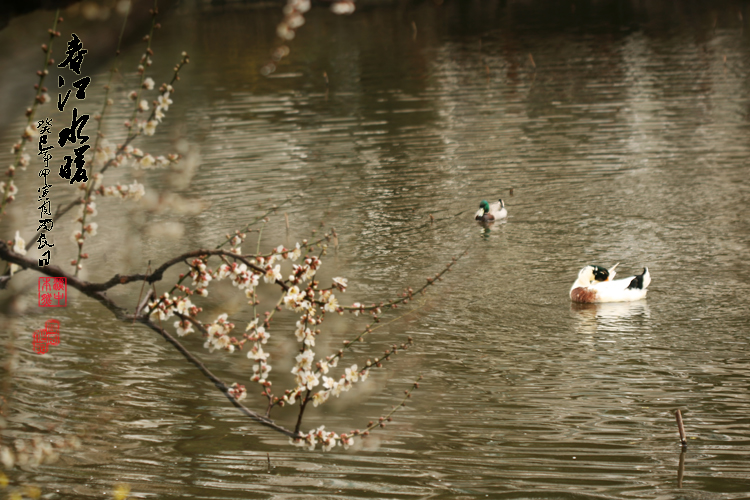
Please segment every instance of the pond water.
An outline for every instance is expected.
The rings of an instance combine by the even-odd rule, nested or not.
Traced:
[[[321,226],[336,228],[339,245],[324,259],[323,280],[344,275],[351,285],[341,302],[387,300],[407,286],[418,286],[466,251],[453,270],[419,302],[418,310],[383,327],[344,360],[358,363],[411,336],[416,344],[372,376],[363,387],[308,413],[304,430],[320,426],[343,433],[387,413],[421,374],[420,387],[390,424],[349,450],[309,451],[289,446],[285,437],[248,420],[170,346],[144,327],[119,324],[94,302],[72,292],[72,306],[61,312],[62,344],[42,358],[32,353],[26,340],[41,319],[32,306],[17,323],[19,357],[8,436],[29,437],[55,424],[56,432],[80,434],[84,448],[40,469],[15,471],[17,478],[40,486],[47,498],[103,498],[119,482],[130,484],[134,498],[534,498],[747,498],[750,493],[750,221],[750,45],[747,6],[731,3],[685,10],[673,5],[543,9],[535,3],[374,5],[343,18],[314,7],[276,73],[265,79],[257,71],[267,61],[280,8],[189,2],[166,12],[154,43],[156,83],[167,78],[182,49],[191,54],[164,125],[141,146],[158,154],[180,149],[197,169],[175,181],[158,172],[140,177],[152,193],[139,207],[99,200],[99,236],[92,240],[87,278],[100,281],[115,272],[140,272],[182,251],[212,245],[262,212],[260,208],[303,192],[269,219],[260,246],[293,245]],[[617,264],[620,278],[648,267],[653,278],[647,300],[626,304],[572,306],[567,293],[581,266]],[[248,384],[250,407],[263,407],[245,355],[208,354],[197,335],[184,341],[222,379]],[[270,345],[275,388],[289,385],[295,316],[280,315]],[[348,316],[331,322],[318,347],[321,354],[361,329],[367,320]],[[505,200],[510,217],[485,229],[472,220],[480,200]],[[207,311],[247,314],[243,299],[220,289],[207,304]],[[690,448],[681,458],[674,410],[682,410]],[[143,48],[134,41],[123,52],[123,62],[133,65]],[[136,286],[113,296],[135,306],[140,289]],[[31,230],[35,213],[30,207],[13,219]],[[91,73],[96,83],[106,82],[109,59]],[[2,124],[4,137],[15,135],[20,119]],[[73,226],[67,221],[56,234],[63,247]],[[127,73],[116,94],[122,98],[135,80]],[[33,205],[29,188],[18,196],[20,208]],[[278,422],[293,426],[297,414],[280,412]],[[125,106],[115,109],[115,122],[128,116]],[[409,310],[400,309],[383,315],[388,322]],[[33,22],[46,22],[50,13],[35,13]],[[73,254],[61,248],[58,264]],[[59,204],[74,195],[61,189]]]

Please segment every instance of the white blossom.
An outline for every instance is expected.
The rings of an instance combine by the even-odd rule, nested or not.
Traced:
[[[282,281],[282,276],[280,272],[280,265],[276,265],[275,267],[268,266],[263,280],[267,283],[273,283],[277,280]]]
[[[343,292],[346,290],[348,280],[345,278],[337,277],[332,280],[334,284],[337,288]]]
[[[269,357],[269,353],[264,352],[262,348],[256,344],[248,353],[248,359],[260,360],[264,361]]]
[[[186,320],[185,321],[179,320],[174,323],[176,330],[177,335],[181,337],[186,335],[194,331],[193,326],[191,322]]]
[[[153,136],[155,132],[158,122],[155,120],[150,120],[144,124],[143,127],[143,131],[145,135],[149,136]]]
[[[356,364],[355,364],[350,367],[351,368],[346,368],[345,371],[345,379],[348,381],[352,382],[356,382],[358,379],[359,373],[357,370],[358,368]]]
[[[333,294],[331,294],[328,298],[328,300],[324,307],[325,310],[331,312],[337,312],[338,302],[337,300]]]
[[[355,5],[353,1],[349,0],[342,0],[331,4],[331,11],[336,14],[342,15],[346,15],[351,14],[355,11]]]
[[[173,103],[173,101],[169,98],[171,94],[167,91],[158,98],[158,104],[161,108],[163,111],[167,111],[169,107],[169,105]]]

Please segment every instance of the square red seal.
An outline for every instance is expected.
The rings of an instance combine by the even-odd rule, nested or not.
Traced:
[[[38,305],[41,307],[67,307],[67,278],[62,277],[40,277],[38,280]]]

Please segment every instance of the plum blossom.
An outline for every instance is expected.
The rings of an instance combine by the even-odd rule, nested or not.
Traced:
[[[209,283],[213,278],[211,272],[207,267],[204,261],[198,258],[192,261],[190,275],[193,279],[192,286],[199,286],[203,288],[207,287]]]
[[[255,373],[260,372],[261,375],[264,379],[272,369],[272,367],[266,363],[262,361],[257,365],[253,365],[253,370]]]
[[[314,450],[316,445],[317,444],[321,444],[323,451],[329,451],[336,446],[341,437],[334,432],[329,432],[325,431],[325,426],[320,426],[318,429],[312,430],[300,438],[290,438],[290,444],[301,447],[305,447],[310,450]]]
[[[249,323],[246,329],[247,332],[253,332],[247,335],[249,339],[254,342],[259,342],[262,344],[268,343],[267,342],[270,337],[270,335],[266,330],[264,326],[258,326],[258,318]]]
[[[353,436],[349,436],[346,434],[342,434],[341,433],[340,438],[341,443],[345,449],[348,449],[351,444],[352,446],[354,441]]]
[[[233,397],[238,401],[242,401],[246,397],[247,393],[245,386],[242,385],[235,382],[227,391],[229,395]]]
[[[20,232],[16,231],[14,240],[13,251],[19,254],[24,255],[27,253],[25,248],[25,244],[26,244],[24,239],[20,237]],[[10,274],[13,275],[17,271],[21,269],[21,266],[14,264],[10,264]]]
[[[311,389],[319,384],[319,375],[313,372],[306,371],[303,376],[304,381],[307,389]]]
[[[12,469],[15,463],[15,458],[9,447],[3,446],[0,449],[0,463],[2,463],[7,470]]]
[[[338,307],[338,302],[334,295],[332,294],[331,293],[324,307],[325,310],[331,312],[336,312]]]
[[[214,277],[218,280],[222,280],[229,276],[231,273],[231,268],[228,264],[224,263],[225,264],[220,265],[215,272]]]
[[[140,200],[145,194],[145,189],[143,185],[137,182],[133,182],[133,184],[125,186],[118,184],[114,186],[109,186],[102,188],[102,195],[106,197],[118,197],[122,199]]]
[[[194,331],[192,323],[188,320],[179,320],[174,323],[175,330],[178,336],[182,337]]]
[[[173,103],[173,101],[169,98],[170,94],[169,91],[168,91],[158,97],[158,104],[160,108],[164,111],[168,111],[169,105]]]
[[[165,320],[173,316],[174,314],[173,304],[168,293],[165,292],[161,297],[149,302],[148,305],[152,319]]]
[[[148,120],[143,126],[143,131],[145,135],[149,136],[153,136],[155,132],[158,122],[155,120]]]
[[[341,0],[331,4],[331,11],[336,14],[342,15],[346,15],[351,14],[355,11],[355,3],[351,0]]]
[[[322,391],[314,394],[312,397],[313,406],[317,407],[321,404],[325,403],[328,399],[330,395],[331,394],[327,391]]]
[[[273,283],[278,280],[280,281],[283,279],[280,270],[280,265],[277,265],[273,268],[269,265],[266,270],[264,278],[265,283]]]
[[[291,371],[295,376],[296,383],[304,388],[311,389],[319,384],[319,379],[320,375],[312,371],[312,364],[314,356],[314,352],[308,349],[296,356],[297,364],[293,367]]]
[[[305,370],[309,370],[312,368],[312,364],[314,357],[314,352],[308,349],[301,353],[296,356],[297,366]],[[292,373],[296,373],[293,370]]]
[[[347,381],[356,382],[358,379],[359,373],[357,370],[357,365],[355,364],[350,367],[351,368],[346,368],[345,371],[345,378]]]
[[[13,201],[16,194],[17,194],[18,190],[14,183],[14,180],[10,179],[7,185],[7,195],[4,199],[8,201]],[[0,183],[0,192],[1,190],[4,194],[6,190],[6,184],[4,181]]]
[[[165,116],[165,115],[161,106],[157,106],[155,110],[154,117],[158,122],[161,122]]]
[[[283,299],[284,305],[289,309],[295,310],[299,307],[299,303],[306,298],[304,294],[300,292],[299,288],[296,285],[289,288],[286,292]]]
[[[231,339],[228,334],[232,331],[235,325],[227,320],[229,316],[225,313],[218,316],[214,322],[207,326],[208,338],[203,347],[206,348],[211,352],[215,349],[223,349],[229,351],[230,353],[234,351],[234,346]]]
[[[269,353],[264,352],[261,346],[256,345],[248,352],[247,357],[250,359],[266,361],[269,355]]]
[[[30,160],[30,155],[25,153],[24,153],[19,157],[18,164],[23,170],[29,164]]]
[[[195,307],[191,302],[188,297],[183,297],[179,298],[175,297],[176,304],[175,305],[175,310],[179,313],[183,315],[189,315],[191,309]]]
[[[138,163],[140,167],[148,169],[149,168],[153,168],[155,165],[155,159],[149,154],[142,156]]]
[[[296,242],[296,246],[292,251],[290,255],[290,259],[295,262],[301,255],[301,251],[300,244]]]
[[[340,291],[345,292],[345,291],[347,287],[347,281],[349,281],[345,278],[337,277],[332,280],[334,284]]]
[[[301,386],[297,386],[293,391],[288,392],[283,396],[283,400],[288,404],[292,405],[296,403],[296,398],[299,397],[300,393],[305,388]]]
[[[324,382],[323,386],[327,389],[333,389],[335,388],[337,384],[336,380],[331,377],[327,377],[323,377]]]
[[[110,160],[114,159],[116,154],[116,148],[111,142],[106,139],[102,139],[101,143],[96,152],[94,156],[94,161],[99,164],[103,164]]]
[[[23,134],[23,138],[27,139],[29,141],[38,136],[38,133],[36,129],[30,125],[28,125],[25,129]]]

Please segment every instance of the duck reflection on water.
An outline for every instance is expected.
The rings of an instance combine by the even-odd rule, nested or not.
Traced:
[[[575,313],[579,321],[577,328],[578,334],[593,334],[598,332],[602,333],[621,334],[636,333],[642,330],[644,320],[650,319],[650,309],[646,300],[629,302],[599,303],[571,303],[571,311]]]

